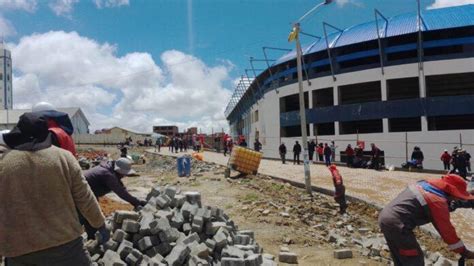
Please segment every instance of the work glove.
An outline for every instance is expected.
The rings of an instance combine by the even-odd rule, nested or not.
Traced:
[[[140,200],[139,202],[139,206],[143,207],[144,206],[148,203],[148,202],[144,200]]]
[[[105,224],[99,228],[95,235],[96,237],[96,239],[100,245],[105,244],[110,238],[110,231],[106,228]]]
[[[449,207],[450,213],[458,208],[474,208],[474,201],[472,200],[462,201],[464,200],[454,200],[450,202]]]

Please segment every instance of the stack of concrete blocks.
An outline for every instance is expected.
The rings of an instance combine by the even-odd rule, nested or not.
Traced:
[[[95,265],[167,265],[171,266],[186,265],[192,266],[197,265],[247,266],[260,265],[275,265],[269,256],[263,257],[261,247],[256,243],[253,232],[248,230],[240,231],[231,219],[220,208],[202,206],[200,192],[189,192],[181,193],[175,186],[154,187],[147,197],[147,203],[139,212],[127,211],[117,211],[110,219],[112,235],[111,239],[101,247],[95,242],[89,242],[86,246],[91,254]]]

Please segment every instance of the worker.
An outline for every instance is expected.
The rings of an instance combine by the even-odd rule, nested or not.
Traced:
[[[465,181],[459,176],[454,174],[448,174],[441,178],[424,180],[410,186],[402,192],[393,200],[389,204],[384,207],[379,216],[379,225],[385,238],[395,265],[424,265],[424,259],[423,252],[420,247],[413,232],[416,226],[420,226],[431,222],[439,233],[442,239],[447,243],[450,250],[463,255],[466,259],[474,259],[474,253],[466,248],[457,235],[455,229],[451,223],[449,205],[452,200],[469,200],[474,199],[466,190],[467,186]]]
[[[146,205],[146,201],[140,200],[130,194],[126,189],[121,179],[126,176],[134,174],[136,172],[131,168],[132,162],[126,158],[121,158],[115,161],[111,161],[103,162],[97,166],[90,169],[85,172],[84,175],[96,198],[101,197],[113,191],[116,194],[122,199],[128,202],[136,208]],[[89,224],[83,217],[80,217],[81,222],[84,226],[89,239],[93,239],[96,231],[96,229]]]
[[[69,151],[75,156],[77,155],[75,145],[72,136],[74,129],[71,121],[68,114],[61,112],[57,111],[55,107],[51,104],[46,102],[41,102],[32,107],[32,112],[38,112],[47,119],[48,127],[49,131],[53,132],[52,137],[53,145],[54,145]]]
[[[333,183],[335,188],[334,197],[335,201],[339,204],[340,209],[340,213],[343,214],[345,213],[347,208],[347,204],[345,196],[345,186],[344,186],[342,177],[339,172],[336,166],[337,165],[331,164],[328,168],[331,173],[333,179]]]
[[[287,149],[285,145],[285,143],[281,143],[281,145],[279,147],[279,152],[282,163],[283,164],[285,164],[286,158]]]
[[[105,221],[98,204],[90,188],[83,177],[79,164],[71,153],[52,145],[52,133],[48,129],[47,118],[43,117],[37,113],[26,113],[21,116],[17,125],[10,133],[3,134],[2,139],[11,144],[10,149],[6,149],[0,160],[1,175],[0,198],[0,256],[6,256],[5,265],[92,265],[91,259],[83,244],[82,231],[77,214],[76,208],[94,228],[99,228],[100,237],[98,243],[103,244],[109,239],[110,234],[105,227]]]

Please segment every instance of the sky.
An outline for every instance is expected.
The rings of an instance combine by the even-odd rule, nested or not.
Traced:
[[[292,48],[292,44],[286,41],[292,23],[320,1],[310,0],[49,0],[0,0],[0,36],[12,52],[14,72],[13,86],[14,98],[14,108],[28,108],[40,101],[47,101],[58,107],[81,107],[91,123],[91,130],[118,126],[142,132],[151,132],[153,125],[178,125],[181,131],[194,125],[204,132],[227,130],[224,110],[239,78],[250,67],[249,58],[263,59],[262,46]],[[324,6],[301,23],[304,32],[322,36],[322,21],[341,28],[373,20],[375,7],[387,17],[408,12],[416,12],[416,0],[336,0],[329,5]],[[474,3],[474,0],[421,0],[423,10],[427,9]],[[283,56],[282,52],[270,51],[269,58],[274,59]],[[256,62],[256,69],[265,68],[265,62]],[[302,38],[303,44],[312,42],[310,37]]]

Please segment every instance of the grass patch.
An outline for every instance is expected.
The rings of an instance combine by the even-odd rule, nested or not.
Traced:
[[[278,191],[280,191],[284,189],[285,185],[281,183],[271,183],[271,189]]]
[[[233,205],[231,204],[226,204],[224,207],[224,209],[232,209],[233,207]]]
[[[252,192],[247,194],[243,197],[244,202],[245,201],[253,201],[251,202],[259,200],[259,195],[255,193]]]

